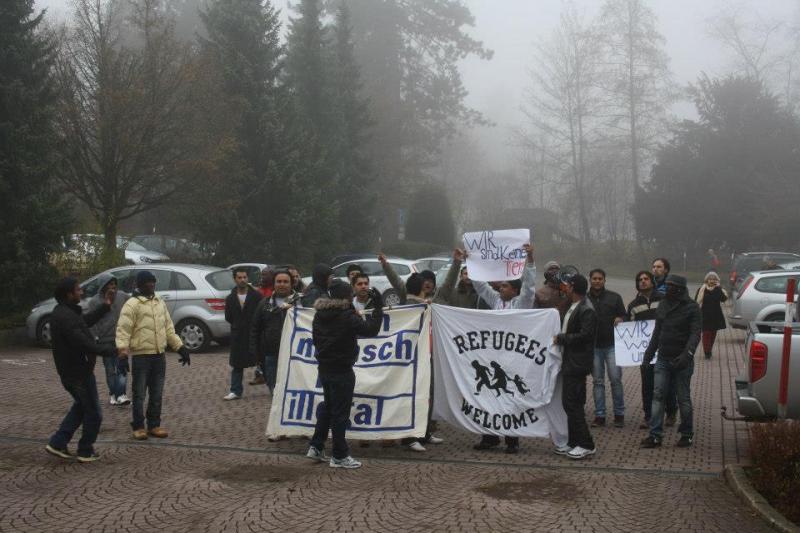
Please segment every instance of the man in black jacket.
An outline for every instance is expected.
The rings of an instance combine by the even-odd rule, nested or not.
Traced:
[[[52,349],[56,368],[64,388],[74,398],[74,403],[61,423],[59,428],[50,438],[45,448],[48,453],[64,459],[73,459],[66,446],[81,423],[84,428],[78,446],[78,462],[92,462],[99,458],[93,447],[100,428],[102,417],[94,371],[96,355],[116,356],[113,344],[98,345],[88,329],[110,311],[110,296],[91,312],[83,316],[81,306],[82,288],[76,278],[64,278],[55,288],[55,297],[58,303],[51,316]]]
[[[616,365],[614,342],[614,327],[624,319],[626,312],[622,298],[618,293],[605,289],[606,273],[601,269],[597,268],[590,271],[589,278],[591,286],[588,296],[597,314],[597,335],[594,353],[593,380],[593,392],[595,408],[595,416],[592,426],[604,426],[606,422],[606,411],[605,376],[607,372],[611,387],[613,405],[614,427],[624,427],[624,394],[622,380],[622,368]]]
[[[267,387],[272,394],[276,384],[277,368],[281,337],[287,310],[299,303],[300,294],[293,291],[291,275],[286,269],[275,272],[273,281],[274,291],[271,297],[262,299],[256,309],[250,326],[249,345],[249,351],[252,357],[261,362]]]
[[[249,339],[252,320],[258,305],[262,297],[260,292],[251,286],[248,281],[248,271],[243,267],[238,267],[232,272],[236,285],[225,299],[225,319],[231,326],[230,349],[229,361],[231,368],[230,390],[223,400],[235,400],[240,399],[243,393],[243,385],[244,369],[255,366],[259,362],[251,352]]]
[[[681,418],[681,423],[678,430],[681,436],[676,446],[683,447],[691,446],[693,441],[693,412],[690,391],[690,383],[693,370],[694,354],[700,339],[702,321],[699,306],[688,296],[686,278],[670,274],[666,280],[666,298],[659,305],[656,315],[656,324],[650,342],[644,356],[643,363],[649,365],[657,351],[658,357],[655,366],[655,380],[650,429],[650,435],[642,441],[641,446],[645,448],[654,448],[660,446],[662,441],[662,423],[666,392],[674,382]]]
[[[383,320],[382,297],[376,289],[371,296],[375,305],[371,314],[363,317],[358,314],[352,304],[352,287],[347,283],[335,282],[330,288],[330,298],[322,297],[315,304],[316,313],[313,320],[312,332],[318,366],[318,375],[323,389],[324,401],[317,409],[317,422],[307,455],[311,460],[325,461],[324,447],[330,429],[332,435],[333,447],[330,468],[358,468],[362,464],[351,457],[345,434],[350,424],[350,411],[352,404],[355,379],[353,368],[359,353],[357,336],[375,336],[379,331]]]
[[[597,316],[592,304],[586,297],[588,283],[585,277],[578,273],[562,280],[561,289],[572,302],[563,320],[562,332],[555,337],[554,343],[562,347],[562,361],[561,374],[563,382],[562,389],[562,403],[568,419],[568,446],[555,448],[555,453],[577,460],[596,453],[596,448],[585,419],[584,410],[586,399],[586,376],[591,373],[593,365],[595,340],[597,328]]]
[[[333,280],[333,271],[328,265],[320,263],[313,268],[312,275],[312,281],[306,289],[302,299],[302,307],[312,307],[317,299],[328,295],[327,291],[330,284]]]

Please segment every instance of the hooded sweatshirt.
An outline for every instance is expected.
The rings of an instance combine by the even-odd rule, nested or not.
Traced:
[[[371,337],[377,335],[381,327],[383,316],[382,308],[378,307],[374,308],[371,314],[363,317],[357,313],[350,299],[332,299],[325,296],[317,300],[314,305],[315,312],[312,328],[313,340],[319,365],[319,372],[323,374],[340,374],[350,371],[358,358],[359,350],[356,337],[361,336]]]
[[[118,289],[116,292],[114,300],[110,307],[110,311],[102,316],[90,329],[92,335],[96,338],[98,343],[103,344],[113,344],[115,341],[117,323],[122,309],[129,296],[128,294]],[[104,294],[107,286],[111,281],[117,281],[115,277],[108,273],[104,273],[99,276],[100,285],[100,289],[95,296],[90,299],[88,306],[87,312],[92,312],[98,309],[105,304],[105,298]]]
[[[302,307],[313,307],[316,300],[323,296],[327,296],[328,288],[328,277],[332,274],[332,270],[327,264],[317,264],[312,271],[312,279],[301,300]]]

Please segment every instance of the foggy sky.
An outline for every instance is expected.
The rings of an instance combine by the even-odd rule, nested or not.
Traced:
[[[529,85],[528,72],[532,62],[533,43],[546,39],[557,24],[564,4],[562,0],[465,0],[475,18],[475,27],[468,32],[494,51],[494,59],[487,61],[470,58],[461,63],[464,84],[469,92],[467,104],[480,111],[495,124],[494,129],[478,131],[487,158],[495,166],[513,165],[514,153],[507,145],[511,129],[519,124],[523,90]],[[709,17],[732,5],[738,6],[742,13],[752,13],[765,19],[793,20],[800,5],[800,0],[745,0],[734,2],[719,0],[654,0],[649,3],[657,15],[659,29],[666,39],[666,50],[676,82],[682,85],[695,81],[702,72],[712,75],[725,74],[731,66],[730,57],[720,44],[710,37],[707,30]],[[68,0],[36,0],[37,7],[48,7],[52,16],[60,18],[67,12]],[[579,11],[593,17],[603,0],[575,0]],[[693,106],[688,102],[679,102],[671,110],[680,118],[694,118]],[[286,19],[289,0],[273,0]]]

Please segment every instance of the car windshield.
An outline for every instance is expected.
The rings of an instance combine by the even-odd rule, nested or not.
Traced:
[[[127,244],[122,246],[123,249],[126,249],[132,251],[147,251],[147,249],[137,243],[133,241],[128,241]]]
[[[205,278],[214,289],[221,291],[229,291],[235,287],[235,283],[230,270],[220,270],[208,274]]]

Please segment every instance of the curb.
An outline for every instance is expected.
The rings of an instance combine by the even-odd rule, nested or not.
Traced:
[[[729,485],[738,496],[755,512],[759,515],[773,528],[784,533],[800,533],[800,527],[796,526],[782,515],[767,502],[755,489],[751,484],[743,468],[738,465],[726,465],[724,469],[724,475]]]

